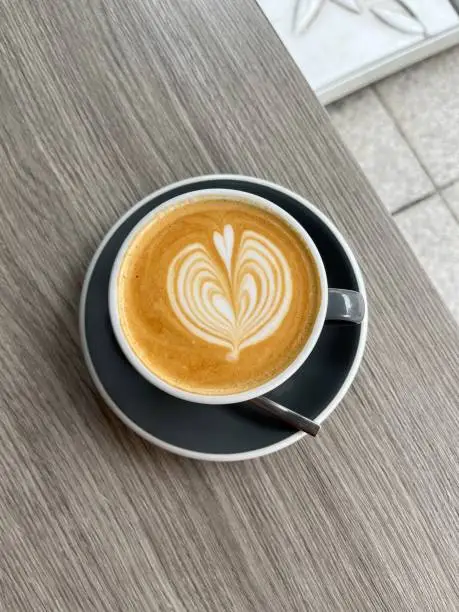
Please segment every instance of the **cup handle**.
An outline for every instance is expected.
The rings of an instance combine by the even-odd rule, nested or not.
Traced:
[[[360,324],[365,316],[365,301],[361,293],[355,291],[342,289],[335,289],[333,288],[328,290],[328,306],[326,316],[326,321],[340,321]]]

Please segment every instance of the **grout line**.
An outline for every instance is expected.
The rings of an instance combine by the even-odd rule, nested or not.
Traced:
[[[439,191],[443,191],[451,187],[457,183],[459,182],[459,177],[456,178],[449,181],[448,181],[442,185],[437,187],[437,188]]]
[[[400,135],[406,143],[408,147],[431,182],[435,188],[435,182],[428,168],[420,157],[417,152],[413,146],[404,129],[398,120],[393,113],[391,107],[386,102],[383,96],[382,97],[376,86],[372,86],[374,93],[386,112],[392,120],[396,128]]]
[[[408,203],[403,205],[392,213],[392,217],[396,217],[399,213],[403,213],[417,205],[427,200],[436,195],[442,196],[437,190],[434,190]]]
[[[459,226],[459,215],[444,196],[443,193],[443,189],[437,189],[406,204],[402,206],[395,211],[390,214],[394,219],[398,214],[403,213],[417,205],[427,200],[436,195],[441,198],[442,202],[450,213],[453,218]],[[452,181],[445,186],[444,190],[445,189],[459,182],[459,181]]]
[[[448,210],[451,214],[453,218],[459,226],[459,217],[446,200],[443,200]]]
[[[420,203],[434,195],[439,195],[454,218],[459,225],[459,217],[452,208],[447,201],[442,195],[442,192],[455,184],[459,182],[459,178],[453,179],[440,186],[436,185],[434,178],[432,177],[428,168],[418,154],[407,135],[404,129],[393,113],[391,107],[386,102],[378,90],[375,83],[372,88],[377,98],[387,113],[394,123],[395,127],[418,162],[421,168],[425,173],[432,184],[433,190],[421,197],[416,199],[409,203],[401,207],[392,213],[394,217],[399,213],[408,210],[413,206]]]
[[[442,193],[440,193],[440,195],[446,207],[451,214],[453,218],[457,223],[459,226],[459,215],[450,204],[448,200],[444,197]]]

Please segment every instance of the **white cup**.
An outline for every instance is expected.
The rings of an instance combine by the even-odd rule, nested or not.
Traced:
[[[312,351],[322,331],[326,319],[329,300],[329,292],[326,274],[322,259],[314,243],[303,227],[290,215],[277,205],[263,198],[241,191],[230,189],[205,189],[184,194],[165,202],[146,215],[132,230],[123,243],[114,262],[109,283],[109,312],[115,336],[126,357],[135,369],[148,381],[160,389],[183,400],[209,404],[226,404],[246,401],[265,394],[282,384],[300,368]],[[145,366],[132,349],[123,331],[120,321],[118,306],[118,279],[122,263],[126,253],[139,232],[151,222],[153,218],[184,202],[189,202],[190,206],[204,199],[223,199],[242,200],[243,202],[268,211],[279,218],[294,231],[313,257],[318,273],[322,299],[310,334],[298,355],[285,369],[264,383],[243,392],[221,395],[206,395],[183,390],[174,386],[163,380]],[[342,290],[330,290],[335,292],[333,296],[335,313],[330,318],[359,322],[351,311],[354,306],[352,293]]]

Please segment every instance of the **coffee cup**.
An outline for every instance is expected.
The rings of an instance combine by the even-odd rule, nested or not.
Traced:
[[[226,404],[246,401],[265,394],[282,384],[298,370],[311,353],[327,320],[357,324],[363,320],[365,306],[363,298],[358,292],[328,287],[326,272],[319,251],[303,227],[283,209],[266,199],[241,191],[230,189],[205,189],[178,196],[163,203],[139,221],[124,241],[114,262],[109,282],[109,311],[114,334],[122,351],[133,367],[148,381],[164,391],[183,400],[211,404]]]

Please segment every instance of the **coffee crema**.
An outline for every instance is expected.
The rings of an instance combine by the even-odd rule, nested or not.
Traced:
[[[246,201],[214,198],[196,199],[191,198],[158,214],[133,238],[122,261],[118,281],[118,308],[122,330],[134,353],[151,372],[172,386],[193,393],[215,395],[233,394],[251,389],[268,381],[284,370],[300,352],[309,337],[321,303],[320,277],[312,255],[295,231],[273,213]]]

